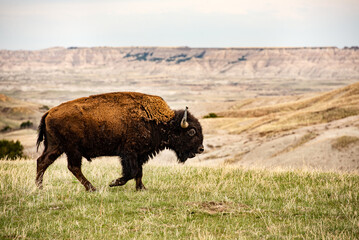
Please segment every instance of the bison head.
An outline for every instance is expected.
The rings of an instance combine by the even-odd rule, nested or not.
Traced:
[[[192,158],[196,156],[196,154],[202,153],[204,151],[203,142],[203,137],[202,130],[201,126],[199,122],[193,115],[188,112],[186,106],[186,110],[181,110],[175,111],[175,117],[171,120],[170,125],[171,130],[169,138],[170,140],[170,148],[175,151],[179,161],[180,162],[184,163],[188,158]]]

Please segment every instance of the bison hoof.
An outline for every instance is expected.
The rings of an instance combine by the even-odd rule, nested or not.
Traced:
[[[42,181],[38,180],[35,181],[35,182],[38,189],[43,189],[43,186]]]
[[[126,181],[121,178],[122,179],[117,179],[111,182],[109,186],[112,187],[118,186],[122,186],[122,185],[126,184],[127,181]]]
[[[90,192],[94,192],[98,190],[94,187],[89,187],[91,188],[87,188],[86,191]]]
[[[143,185],[139,186],[136,186],[136,191],[142,191],[147,190],[145,186]]]

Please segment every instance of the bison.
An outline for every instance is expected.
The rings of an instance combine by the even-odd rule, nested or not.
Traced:
[[[67,102],[51,109],[44,114],[40,122],[37,143],[37,149],[44,140],[44,150],[42,154],[37,160],[37,167],[36,184],[41,190],[43,181],[43,176],[47,168],[63,153],[67,154],[68,168],[83,185],[87,191],[96,191],[95,187],[86,179],[81,170],[82,156],[88,160],[101,156],[117,156],[121,157],[122,177],[112,181],[109,187],[125,185],[131,178],[136,180],[136,190],[145,189],[142,179],[142,165],[165,148],[173,150],[176,154],[179,162],[183,163],[188,159],[204,151],[202,129],[198,120],[185,109],[173,111],[161,97],[133,92],[117,92],[90,96]]]

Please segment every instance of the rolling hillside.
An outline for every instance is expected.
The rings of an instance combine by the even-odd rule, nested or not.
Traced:
[[[298,96],[280,97],[270,97],[254,99],[247,99],[233,104],[230,110],[216,113],[220,118],[206,119],[202,120],[207,138],[207,145],[208,151],[202,160],[206,162],[240,165],[244,167],[267,168],[304,168],[313,169],[359,171],[359,82],[346,87],[325,93]]]
[[[285,97],[279,98],[271,98],[249,99],[244,100],[232,106],[229,111],[219,112],[218,115],[228,118],[231,118],[233,122],[229,125],[223,126],[224,129],[229,129],[231,133],[239,133],[247,131],[257,132],[261,135],[273,134],[315,124],[326,123],[352,116],[359,115],[359,82],[349,86],[315,96],[311,97],[301,96],[296,96],[294,100],[289,97],[286,102]]]
[[[9,97],[3,94],[0,94],[0,130],[7,126],[13,129],[19,129],[22,122],[31,121],[36,125],[42,114],[46,111],[47,107],[39,104],[32,103],[21,101],[21,100]]]

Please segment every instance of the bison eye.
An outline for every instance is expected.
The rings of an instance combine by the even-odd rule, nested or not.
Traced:
[[[196,130],[192,128],[193,129],[191,129],[187,132],[190,137],[191,135],[191,137],[195,135],[196,134]]]

